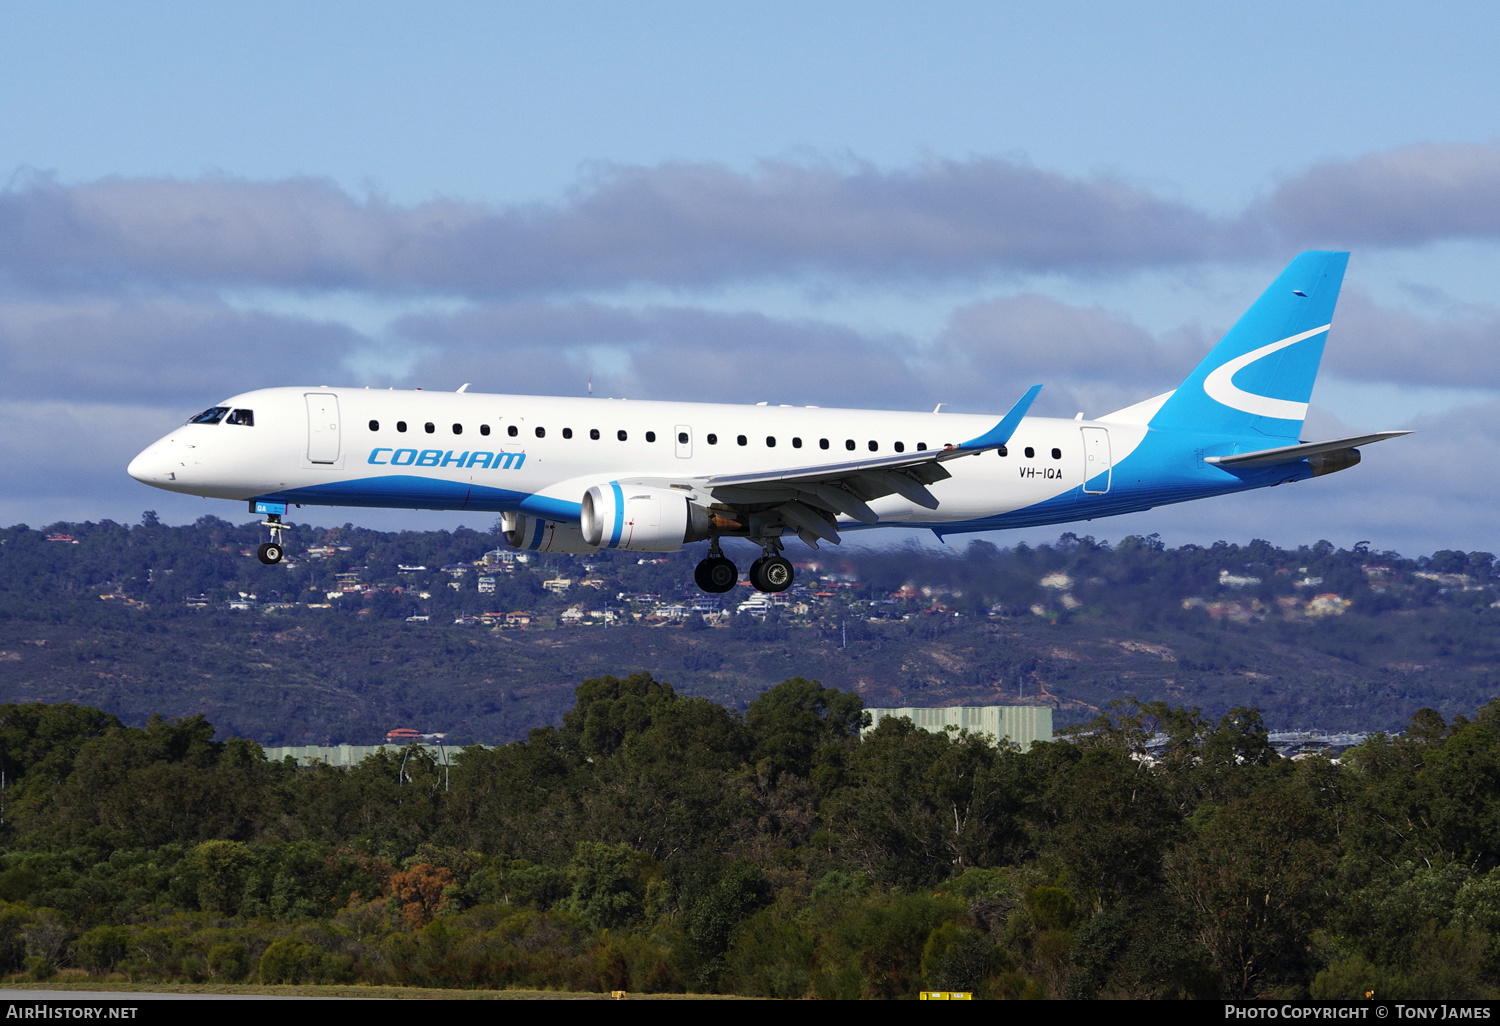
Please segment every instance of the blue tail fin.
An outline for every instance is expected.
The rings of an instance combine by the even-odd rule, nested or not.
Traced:
[[[1296,257],[1161,407],[1149,423],[1152,428],[1214,434],[1298,440],[1347,263],[1348,252],[1307,252]]]

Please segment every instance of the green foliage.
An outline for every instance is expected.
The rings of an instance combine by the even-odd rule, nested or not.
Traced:
[[[352,770],[274,766],[197,718],[125,728],[94,713],[24,707],[13,725],[23,742],[51,723],[58,754],[36,743],[16,762],[23,782],[62,772],[8,822],[0,860],[0,970],[41,974],[65,968],[142,980],[352,981],[454,987],[724,991],[779,998],[899,998],[928,986],[1000,997],[1208,998],[1290,995],[1487,998],[1500,992],[1500,866],[1495,766],[1500,766],[1500,704],[1452,720],[1424,711],[1404,736],[1373,738],[1342,763],[1276,758],[1255,710],[1235,709],[1217,719],[1154,702],[1124,702],[1069,740],[1037,744],[1024,754],[960,732],[930,733],[894,719],[857,741],[858,699],[798,678],[738,714],[641,674],[588,680],[564,725],[493,750],[470,749],[445,777],[427,759],[375,758]]]
[[[571,893],[559,903],[558,907],[575,915],[596,929],[617,927],[641,918],[649,885],[661,876],[661,869],[650,856],[623,845],[612,846],[595,842],[580,842],[568,872],[572,880]]]
[[[1010,960],[988,935],[963,924],[948,922],[931,931],[923,950],[921,968],[924,990],[961,991],[983,994],[990,977],[998,970],[1013,968]]]
[[[249,969],[249,959],[246,947],[238,943],[225,943],[212,946],[207,950],[206,965],[213,976],[231,982],[243,979]]]
[[[812,777],[820,756],[828,746],[838,746],[855,738],[866,719],[859,696],[824,687],[820,682],[794,677],[762,692],[747,708],[745,722],[755,741],[751,758],[759,765],[764,764],[773,779],[783,773],[792,773],[804,778]]]
[[[80,935],[75,945],[75,958],[79,965],[93,974],[108,973],[126,956],[130,941],[130,932],[122,926],[105,925],[94,928]]]
[[[320,980],[325,953],[315,946],[295,937],[287,937],[270,944],[260,959],[258,971],[261,983],[278,984],[295,984],[316,982]]]
[[[768,998],[797,999],[808,996],[819,943],[798,911],[782,903],[755,913],[740,925],[726,954],[726,983],[734,993]]]

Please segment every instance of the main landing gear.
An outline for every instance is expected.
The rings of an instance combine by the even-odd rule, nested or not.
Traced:
[[[792,563],[781,555],[768,553],[752,563],[749,572],[749,578],[752,585],[761,592],[781,592],[790,587],[794,580],[794,569]]]
[[[792,563],[779,553],[779,543],[772,539],[765,542],[765,554],[752,563],[748,575],[750,584],[761,592],[783,592],[794,583],[795,573]],[[695,567],[695,580],[702,591],[720,594],[732,591],[738,582],[738,570],[734,563],[723,555],[718,538],[713,538],[707,557]]]
[[[272,513],[261,525],[269,530],[272,536],[271,542],[261,544],[257,550],[257,557],[260,562],[266,565],[274,565],[282,561],[284,557],[284,547],[281,540],[281,535],[286,526],[281,522],[280,515]]]
[[[738,570],[735,564],[723,555],[718,538],[711,540],[709,555],[695,567],[695,580],[700,589],[707,593],[716,594],[728,593],[738,584]]]

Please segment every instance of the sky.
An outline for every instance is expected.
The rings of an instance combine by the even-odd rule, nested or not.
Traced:
[[[1304,437],[1411,428],[1413,435],[1366,448],[1361,466],[1328,478],[1085,524],[1096,538],[1157,533],[1168,543],[1360,541],[1413,556],[1445,548],[1493,551],[1500,476],[1490,473],[1500,417],[1500,121],[1499,7],[1455,2],[1417,20],[1408,5],[1373,3],[637,3],[6,3],[0,18],[0,524],[138,519],[149,508],[171,523],[245,516],[237,504],[158,493],[125,477],[128,458],[198,410],[256,386],[326,384],[579,395],[740,402],[1001,413],[1035,380],[1046,385],[1036,413],[1097,416],[1174,387],[1297,251],[1332,247],[1353,253]],[[306,508],[308,522],[386,527],[489,526],[474,515]],[[1056,538],[1058,528],[991,536],[997,544]]]

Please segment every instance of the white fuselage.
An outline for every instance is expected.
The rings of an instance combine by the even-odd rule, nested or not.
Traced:
[[[236,500],[274,497],[298,504],[313,504],[521,512],[576,523],[583,493],[605,480],[675,487],[697,495],[707,479],[724,475],[803,468],[956,445],[993,427],[995,416],[484,394],[330,388],[272,388],[235,395],[219,406],[253,413],[253,424],[186,423],[152,445],[132,462],[128,473],[144,483],[181,493]],[[951,478],[930,485],[939,507],[929,510],[894,494],[870,502],[881,524],[938,525],[983,520],[1056,498],[1080,487],[1086,473],[1085,430],[1107,440],[1098,460],[1118,466],[1147,434],[1144,423],[1025,418],[1005,447],[946,462]]]

